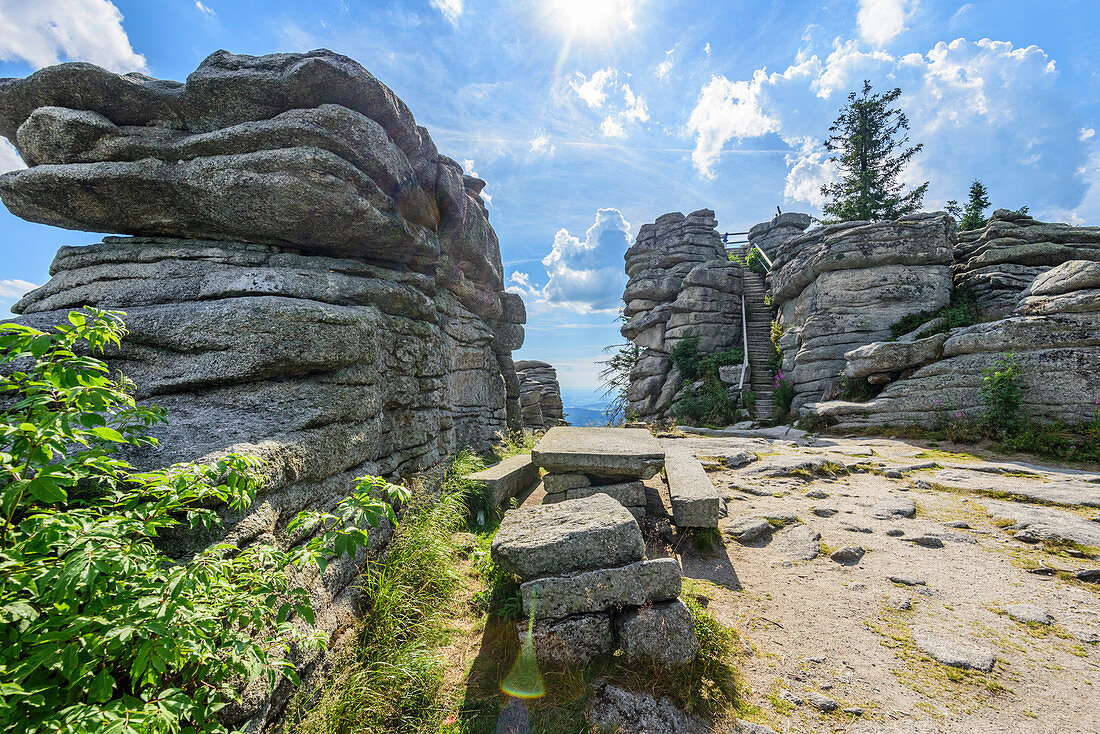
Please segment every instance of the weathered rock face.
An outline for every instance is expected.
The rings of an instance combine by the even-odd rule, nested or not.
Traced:
[[[686,216],[678,212],[662,215],[655,223],[641,226],[635,243],[626,253],[626,270],[629,280],[624,293],[626,323],[621,327],[622,335],[642,348],[639,361],[631,373],[627,414],[646,420],[664,416],[681,385],[681,377],[671,364],[669,353],[682,339],[697,338],[700,353],[719,351],[742,344],[740,295],[742,290],[740,266],[729,262],[717,231],[713,211],[701,210]]]
[[[839,375],[846,367],[845,353],[858,347],[891,337],[890,327],[909,314],[936,309],[948,303],[952,290],[951,265],[956,234],[954,220],[942,213],[912,215],[896,221],[843,223],[819,228],[779,244],[768,281],[785,329],[780,345],[784,355],[783,370],[795,387],[794,409],[835,392]]]
[[[811,217],[803,213],[790,212],[779,214],[768,222],[758,224],[750,228],[747,237],[750,246],[758,246],[767,253],[769,257],[773,257],[778,248],[790,240],[801,235],[812,223]]]
[[[566,425],[563,416],[563,405],[556,370],[548,363],[536,360],[520,360],[514,364],[519,379],[520,403],[524,427],[535,429],[548,428],[559,425]]]
[[[844,426],[911,424],[932,425],[937,419],[960,417],[979,419],[984,409],[979,392],[984,370],[993,367],[1010,352],[1021,369],[1023,381],[1023,411],[1031,418],[1043,421],[1083,422],[1094,418],[1100,391],[1100,301],[1100,261],[1068,261],[1041,274],[1019,296],[1015,311],[1006,318],[966,327],[910,343],[877,343],[847,353],[847,373],[857,376],[878,372],[903,371],[872,401],[865,403],[828,402],[815,405],[816,412]]]
[[[519,386],[510,353],[522,345],[525,314],[520,297],[504,292],[499,247],[479,193],[484,184],[437,151],[429,136],[392,92],[351,59],[326,51],[256,57],[215,52],[182,84],[108,72],[87,64],[66,64],[0,83],[0,132],[14,142],[30,167],[0,176],[0,196],[12,212],[29,220],[71,228],[132,234],[86,247],[61,248],[51,268],[52,279],[16,304],[22,322],[42,326],[64,321],[67,310],[83,305],[126,310],[130,335],[110,361],[136,381],[139,399],[167,406],[171,423],[157,430],[163,449],[136,457],[145,465],[207,459],[231,450],[250,452],[265,460],[266,492],[244,517],[229,518],[227,541],[242,544],[264,534],[287,546],[286,521],[302,509],[329,509],[347,494],[358,474],[402,475],[437,463],[461,447],[487,448],[496,432],[519,425]],[[358,560],[332,564],[322,577],[308,580],[320,627],[336,639],[354,620]],[[257,729],[278,720],[287,695],[250,697],[229,722]]]
[[[980,229],[961,232],[956,250],[955,280],[957,286],[969,288],[976,298],[980,317],[984,320],[1005,318],[1014,311],[1018,297],[1039,275],[1069,260],[1100,261],[1100,227],[1081,227],[1058,223],[1039,222],[1026,215],[1006,210],[997,210],[986,227]]]

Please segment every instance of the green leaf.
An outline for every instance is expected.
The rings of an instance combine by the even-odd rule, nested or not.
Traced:
[[[52,338],[47,334],[43,334],[36,337],[31,341],[30,350],[35,359],[40,359],[48,350],[52,342]]]
[[[111,699],[114,688],[114,680],[105,668],[99,672],[93,680],[89,688],[88,695],[88,700],[93,703],[102,703]]]
[[[45,504],[51,504],[63,501],[67,498],[66,492],[58,486],[52,479],[47,476],[39,476],[29,482],[26,489],[39,501]]]
[[[102,439],[110,441],[121,443],[125,442],[126,440],[121,433],[114,429],[106,426],[101,426],[91,429],[91,432]]]

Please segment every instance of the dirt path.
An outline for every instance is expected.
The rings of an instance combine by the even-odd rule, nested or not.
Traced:
[[[781,732],[1098,732],[1100,721],[1100,584],[1078,580],[1072,573],[1100,567],[1094,536],[1100,539],[1100,475],[987,460],[926,450],[899,441],[820,439],[807,446],[763,439],[682,438],[664,440],[690,445],[700,458],[713,463],[712,480],[728,498],[722,548],[703,554],[681,543],[680,556],[690,592],[708,598],[711,611],[744,635],[746,652],[739,665],[752,692],[746,697],[748,716]],[[991,673],[943,665],[917,647],[915,635],[927,649],[929,637],[942,648],[938,654],[995,655]],[[848,546],[863,548],[865,554],[846,563],[835,562],[828,553]],[[828,714],[812,704],[817,693],[840,705]],[[1046,543],[1027,543],[1012,537],[1016,530],[1046,537]],[[1006,611],[1022,616],[1050,616],[1052,624],[1016,621]],[[1044,576],[1027,570],[1042,565],[1056,570]],[[730,535],[740,530],[744,543]]]

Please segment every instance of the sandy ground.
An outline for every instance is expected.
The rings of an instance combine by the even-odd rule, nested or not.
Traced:
[[[997,492],[997,501],[1037,507],[1090,531],[1100,497],[1100,475],[1033,465],[971,459],[892,440],[819,438],[802,447],[779,439],[664,438],[690,447],[712,468],[711,478],[727,500],[727,516],[722,519],[723,546],[701,553],[687,539],[670,548],[655,539],[650,555],[676,554],[687,580],[684,591],[705,599],[714,615],[741,632],[744,650],[740,660],[750,718],[782,732],[1100,732],[1100,584],[1076,580],[1071,572],[1100,567],[1093,549],[1061,543],[1031,544],[1012,538],[1013,529],[991,515],[985,504]],[[945,639],[994,652],[997,662],[991,673],[961,670],[938,663],[915,646],[912,633],[923,628]],[[746,517],[771,517],[775,530],[744,544],[727,534],[731,525]],[[1022,623],[1007,616],[1004,607],[1025,601],[1053,616],[1053,624]],[[875,518],[882,501],[914,500],[914,517]],[[830,559],[829,552],[850,545],[867,551],[858,562],[847,566]],[[834,713],[823,713],[807,701],[816,690],[841,704]],[[944,547],[926,547],[907,540],[924,534],[939,538]],[[1092,505],[1060,505],[1041,499],[1044,493]],[[1064,571],[1059,575],[1040,575],[1027,570],[1041,565]],[[820,534],[819,555],[806,560],[815,533]],[[963,477],[958,486],[943,486],[936,478]],[[892,575],[924,583],[910,586],[890,581]],[[1000,494],[1014,487],[1024,494]]]

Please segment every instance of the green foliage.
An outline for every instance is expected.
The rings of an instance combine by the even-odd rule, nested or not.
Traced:
[[[609,426],[617,424],[625,419],[628,403],[627,394],[630,384],[630,373],[638,362],[641,350],[634,342],[605,347],[603,351],[610,354],[609,358],[598,362],[602,367],[599,376],[601,384],[604,388],[603,397],[612,399],[606,411]],[[619,320],[625,322],[625,318],[620,312]]]
[[[743,363],[744,352],[742,348],[736,347],[726,350],[705,355],[701,354],[698,349],[698,337],[688,337],[678,342],[671,351],[670,359],[686,380],[717,378],[719,368],[724,366],[739,365]]]
[[[988,198],[988,190],[980,180],[975,179],[972,183],[969,190],[969,200],[959,224],[960,229],[967,230],[982,228],[988,221],[984,214],[991,204]]]
[[[956,220],[961,220],[963,216],[963,208],[959,205],[958,200],[953,199],[947,201],[945,208],[948,213]]]
[[[479,536],[479,547],[472,553],[472,563],[476,574],[486,584],[485,588],[474,596],[474,607],[478,612],[493,615],[496,619],[513,620],[522,617],[522,602],[519,590],[519,580],[513,575],[500,568],[491,557],[490,548],[492,533]]]
[[[924,311],[906,316],[892,326],[891,331],[894,339],[909,333],[931,320],[943,317],[944,322],[936,326],[931,326],[917,334],[917,338],[924,338],[939,333],[946,333],[954,328],[974,325],[978,319],[977,302],[972,292],[966,287],[957,287],[953,292],[950,302],[939,309],[932,311]]]
[[[773,320],[770,327],[770,338],[771,352],[769,356],[768,365],[769,369],[776,373],[781,372],[783,358],[780,346],[780,342],[783,332],[782,324],[777,320]]]
[[[836,183],[823,186],[821,190],[827,201],[822,212],[834,221],[893,219],[920,210],[928,182],[905,194],[900,180],[903,169],[922,148],[921,144],[908,147],[908,121],[903,112],[891,106],[901,95],[901,90],[896,88],[884,94],[872,94],[870,82],[865,81],[860,96],[854,92],[849,95],[847,104],[831,127],[825,146],[841,172],[841,179]]]
[[[741,393],[741,402],[742,406],[748,413],[751,417],[755,412],[756,397],[754,392],[746,388]]]
[[[725,426],[735,421],[737,417],[737,404],[728,396],[728,389],[716,379],[706,379],[698,390],[688,392],[673,406],[672,413],[674,418],[708,426]]]
[[[440,651],[447,638],[446,622],[462,580],[455,570],[454,533],[464,527],[469,487],[459,480],[470,462],[460,457],[441,477],[421,481],[414,490],[383,560],[371,561],[358,582],[362,591],[362,613],[357,625],[357,640],[342,662],[317,690],[299,692],[288,713],[288,730],[303,733],[368,732],[410,732],[435,731],[446,713],[446,704],[440,695],[447,667]]]
[[[983,379],[979,392],[986,409],[985,419],[988,426],[999,436],[1009,435],[1015,432],[1020,423],[1020,412],[1023,402],[1022,374],[1014,355],[1009,352],[992,367],[983,370]]]
[[[795,393],[793,384],[790,380],[784,379],[778,380],[773,395],[773,399],[776,412],[775,420],[782,422],[788,417]]]
[[[857,402],[865,402],[874,398],[881,392],[882,386],[871,385],[866,378],[856,378],[845,376],[841,380],[840,397],[845,400]]]
[[[752,246],[749,250],[745,258],[745,265],[751,272],[766,275],[768,271],[765,261],[756,248]]]
[[[282,675],[296,681],[288,652],[322,645],[323,639],[294,623],[296,617],[311,623],[313,615],[307,592],[292,585],[290,576],[313,566],[323,569],[330,553],[353,552],[366,541],[367,526],[394,514],[389,500],[406,498],[406,491],[373,477],[363,477],[355,494],[330,514],[300,514],[287,530],[310,540],[289,553],[258,543],[243,549],[220,543],[181,560],[168,557],[157,544],[165,532],[219,526],[218,505],[237,511],[248,508],[260,485],[256,458],[231,454],[210,465],[181,465],[141,473],[115,454],[116,448],[156,445],[144,430],[165,418],[163,409],[136,406],[129,379],[113,375],[96,354],[119,345],[125,332],[121,313],[87,309],[70,313],[67,324],[47,333],[19,324],[0,324],[0,363],[7,367],[0,384],[5,406],[0,416],[0,636],[0,727],[12,732],[220,732],[216,713],[237,697],[240,686],[261,680],[270,686]]]

